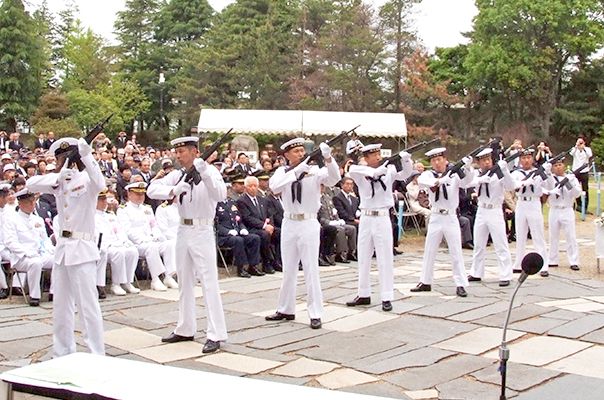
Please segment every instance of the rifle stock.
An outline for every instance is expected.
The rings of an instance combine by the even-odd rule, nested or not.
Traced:
[[[564,187],[568,190],[572,189],[572,187],[570,184],[568,176],[556,184],[556,188],[560,188]],[[589,161],[579,167],[573,171],[572,172],[573,175],[578,173],[582,170],[590,165]]]
[[[466,175],[462,168],[464,164],[463,159],[467,157],[474,157],[482,151],[493,144],[499,142],[499,139],[493,139],[484,145],[480,146],[465,156],[451,167],[449,170],[448,175],[451,176],[454,174],[458,175],[460,179],[464,179]]]
[[[498,165],[494,165],[489,171],[487,176],[491,177],[496,174],[497,174],[498,178],[501,179],[502,175],[500,167]],[[509,156],[504,159],[508,164],[513,161],[521,155],[521,151],[519,151],[514,154]],[[534,148],[534,145],[530,145],[526,150],[530,150],[530,149]]]
[[[538,176],[544,181],[547,179],[547,175],[543,167],[544,163],[534,170],[528,175],[523,179],[523,181],[533,177]],[[567,150],[560,153],[553,158],[547,161],[547,163],[553,164],[565,156],[571,151]]]
[[[441,142],[439,138],[428,141],[423,141],[418,143],[403,150],[404,151],[410,154],[437,142]],[[398,153],[381,161],[380,165],[394,164],[400,160],[400,153]],[[397,168],[398,170],[398,165]]]
[[[347,137],[358,128],[361,126],[359,125],[348,131],[342,131],[341,133],[325,142],[328,146],[332,147]],[[313,160],[317,162],[321,168],[324,164],[321,155],[321,151],[319,146],[311,152],[308,156],[309,161]]]

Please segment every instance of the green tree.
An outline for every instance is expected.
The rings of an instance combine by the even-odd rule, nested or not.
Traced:
[[[71,118],[71,113],[67,97],[62,93],[57,90],[52,90],[45,93],[41,98],[38,106],[32,118],[32,126],[36,132],[41,133],[52,131],[59,137],[76,135],[81,130],[74,119]]]
[[[471,35],[472,40],[466,62],[471,83],[481,88],[481,92],[491,100],[500,96],[507,109],[498,111],[512,121],[527,121],[536,125],[540,134],[549,135],[552,116],[559,99],[559,89],[566,67],[575,59],[586,59],[604,43],[603,3],[599,0],[514,0],[495,2],[491,0],[477,0],[478,14],[474,20],[474,31]]]
[[[42,89],[43,76],[44,54],[41,48],[41,43],[36,36],[36,25],[34,20],[25,10],[21,0],[3,0],[0,4],[0,118],[6,121],[8,128],[15,131],[18,120],[28,120],[36,105]]]
[[[173,44],[183,42],[189,42],[201,38],[211,26],[211,21],[214,11],[207,0],[170,0],[162,5],[155,19],[156,31],[154,36],[157,41],[161,43],[168,43]]]
[[[52,87],[56,86],[56,73],[51,60],[53,51],[52,47],[52,43],[54,24],[54,17],[48,7],[46,0],[44,0],[40,5],[33,13],[33,18],[35,22],[35,36],[39,42],[39,46],[42,57],[42,74],[44,86],[48,87]]]
[[[99,36],[94,34],[91,29],[84,29],[78,20],[74,29],[69,35],[62,51],[64,59],[63,65],[64,69],[63,90],[67,92],[79,88],[87,90],[93,90],[96,86],[109,80],[110,76],[109,66],[110,60],[105,50],[105,44],[103,39]]]

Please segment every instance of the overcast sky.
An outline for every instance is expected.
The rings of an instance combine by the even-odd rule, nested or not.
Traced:
[[[476,15],[477,11],[473,0],[424,0],[416,8],[415,14],[416,28],[425,46],[431,51],[436,47],[450,47],[466,41],[461,32],[470,31],[472,26],[472,18]],[[79,16],[84,26],[89,27],[96,33],[101,35],[110,41],[114,40],[113,31],[113,25],[116,17],[116,13],[124,8],[125,0],[105,0],[101,1],[85,0],[74,0],[79,8]],[[54,13],[64,8],[65,0],[47,0],[49,6]],[[233,0],[208,0],[215,9],[220,10],[227,5],[233,2]],[[39,4],[42,0],[25,0],[26,3],[34,5]],[[377,6],[382,4],[387,0],[370,0]]]

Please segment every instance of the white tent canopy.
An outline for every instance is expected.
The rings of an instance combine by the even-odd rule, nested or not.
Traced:
[[[404,138],[407,134],[405,116],[401,113],[377,113],[313,111],[271,110],[210,109],[201,109],[198,131],[223,133],[232,128],[234,134],[264,134],[287,135],[336,135],[345,130],[349,130],[360,124],[356,131],[359,136]]]

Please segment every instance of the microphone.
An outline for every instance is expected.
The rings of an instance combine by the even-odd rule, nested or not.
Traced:
[[[521,263],[522,272],[518,280],[518,284],[522,284],[528,277],[529,275],[533,275],[540,271],[543,266],[544,262],[542,256],[535,252],[527,254],[523,259]]]

